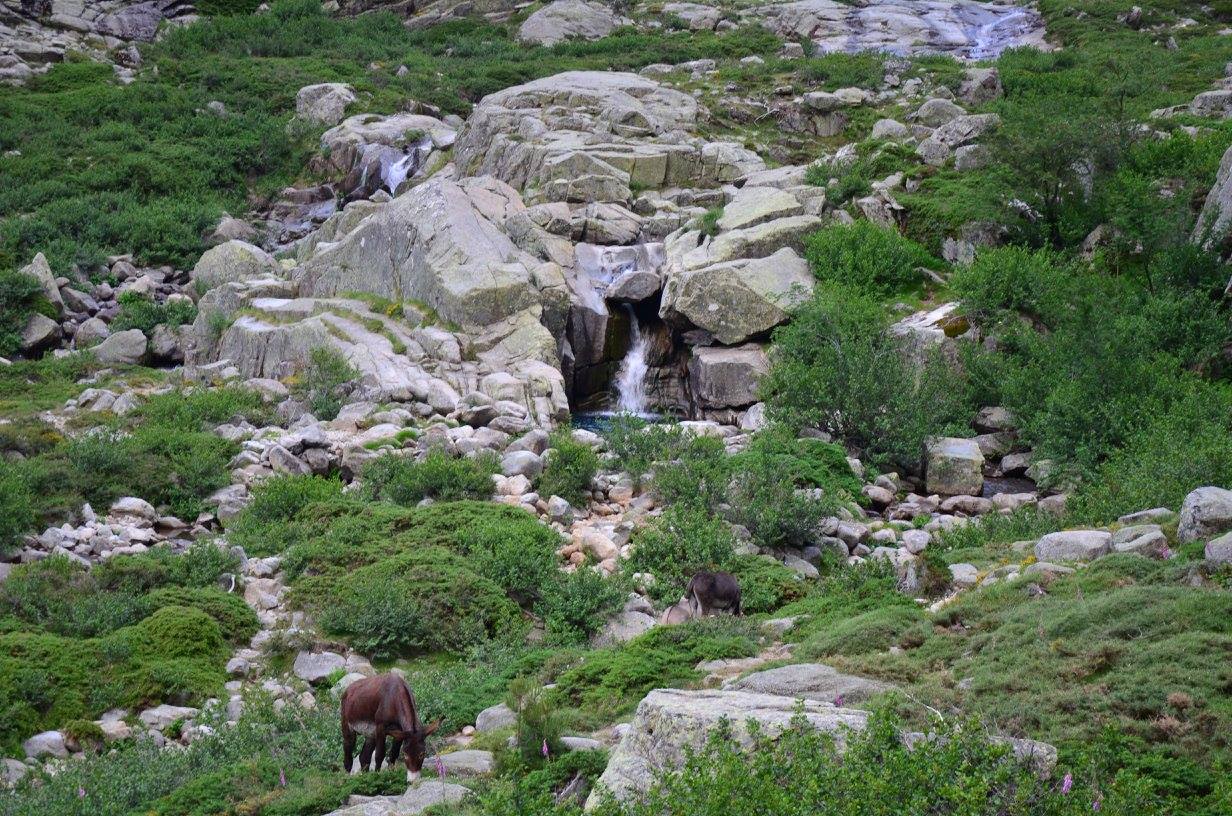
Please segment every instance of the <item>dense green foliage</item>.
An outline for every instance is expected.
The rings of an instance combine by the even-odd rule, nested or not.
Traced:
[[[499,462],[491,455],[480,455],[473,457],[454,457],[440,450],[431,450],[421,461],[394,453],[386,453],[366,465],[363,472],[364,493],[371,499],[389,501],[406,506],[412,506],[425,499],[444,501],[491,498],[493,490],[492,476],[499,472]]]
[[[318,346],[311,350],[301,378],[296,384],[296,391],[307,403],[312,414],[319,419],[330,420],[336,418],[342,406],[346,390],[359,375],[341,352],[331,346]]]
[[[160,304],[156,303],[149,297],[133,292],[125,292],[119,296],[120,311],[108,326],[112,333],[136,328],[149,335],[157,325],[165,325],[172,328],[193,322],[197,314],[197,307],[189,301],[176,301]]]
[[[20,350],[22,332],[30,316],[37,311],[43,311],[39,306],[49,306],[40,284],[35,277],[17,271],[0,268],[0,356],[9,356]]]
[[[730,526],[700,509],[686,505],[675,504],[670,506],[654,522],[638,530],[634,539],[634,550],[621,566],[629,573],[641,572],[653,574],[656,580],[647,589],[657,600],[672,602],[681,597],[690,578],[699,570],[713,570],[725,568],[733,556],[734,539]]]
[[[584,507],[588,502],[592,481],[599,468],[598,456],[588,444],[574,440],[567,430],[561,430],[552,435],[544,469],[537,482],[537,489],[543,497],[559,496],[575,506]]]
[[[896,230],[862,220],[849,225],[834,225],[814,234],[808,241],[806,257],[819,281],[841,284],[881,294],[889,294],[915,287],[923,280],[919,268],[937,265],[923,248],[909,239],[900,236]]]

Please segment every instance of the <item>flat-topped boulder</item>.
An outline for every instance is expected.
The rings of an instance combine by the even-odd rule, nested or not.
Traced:
[[[757,402],[757,391],[760,381],[769,371],[770,365],[765,349],[759,345],[751,343],[735,348],[715,346],[694,348],[689,364],[690,381],[695,399],[705,408],[743,408]]]
[[[373,212],[336,243],[321,245],[293,274],[301,295],[319,297],[357,291],[396,301],[416,299],[435,311],[443,319],[464,325],[485,326],[541,302],[532,280],[532,269],[539,263],[516,246],[499,226],[508,215],[525,208],[518,193],[498,179],[483,177],[454,181],[443,178],[431,179]]]
[[[787,320],[790,310],[810,296],[814,282],[806,261],[790,248],[784,248],[767,257],[722,262],[692,270],[672,268],[665,276],[660,312],[662,318],[682,328],[695,327],[707,330],[721,343],[731,345],[742,343],[753,337],[764,334]]]
[[[765,168],[762,159],[736,142],[709,142],[687,134],[698,123],[698,102],[691,96],[630,72],[573,71],[546,77],[488,95],[478,103],[459,135],[453,156],[462,175],[492,174],[537,201],[618,202],[631,198],[630,184],[653,189],[669,186],[712,187]]]
[[[595,40],[606,36],[618,26],[625,22],[613,12],[610,6],[586,0],[555,0],[531,14],[519,28],[518,39],[528,43],[550,46],[569,39]]]
[[[876,694],[891,690],[895,686],[872,679],[840,673],[832,667],[822,664],[807,663],[784,666],[753,673],[727,682],[722,686],[726,690],[733,690],[833,702],[837,704],[860,702]]]

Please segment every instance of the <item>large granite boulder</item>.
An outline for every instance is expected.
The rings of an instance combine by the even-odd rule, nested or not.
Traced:
[[[537,304],[541,301],[532,280],[532,270],[539,262],[519,249],[499,227],[510,214],[524,209],[520,196],[506,184],[489,176],[455,181],[442,178],[431,179],[377,210],[336,243],[320,246],[293,274],[302,295],[322,297],[358,290],[395,301],[415,298],[446,320],[468,326],[486,326]]]
[[[861,702],[874,695],[894,689],[892,685],[867,678],[843,674],[828,665],[804,663],[785,666],[753,673],[724,683],[723,689],[826,701],[840,701],[836,704]]]
[[[744,408],[758,401],[757,391],[760,381],[769,371],[769,362],[765,349],[757,344],[752,343],[733,348],[715,346],[694,348],[689,365],[689,376],[693,394],[698,403],[705,408]]]
[[[787,320],[790,310],[810,297],[814,281],[806,261],[789,248],[784,248],[767,257],[727,261],[692,270],[672,268],[665,277],[660,312],[662,318],[680,327],[698,327],[710,332],[721,343],[734,345],[763,334]]]
[[[281,268],[273,257],[258,247],[240,240],[230,240],[206,251],[198,260],[191,273],[192,280],[199,290],[208,290],[227,283],[281,275]]]
[[[737,143],[707,141],[686,135],[697,124],[699,105],[693,97],[633,73],[586,71],[560,73],[491,94],[480,101],[459,134],[454,157],[462,175],[491,174],[538,201],[618,202],[630,199],[630,184],[655,189],[667,186],[708,187],[734,180],[765,167],[762,159]]]
[[[44,295],[55,309],[58,315],[64,311],[64,302],[49,264],[42,252],[36,254],[31,263],[22,268],[19,272],[37,280]]]
[[[965,0],[938,3],[925,0],[869,0],[856,5],[836,0],[799,0],[794,2],[750,7],[743,13],[788,40],[811,39],[819,52],[883,51],[904,56],[941,53],[967,59],[994,59],[1006,48],[1026,45],[1046,50],[1043,20],[1037,10],[1010,4],[1005,5]]]
[[[947,496],[960,495],[979,496],[982,490],[984,457],[976,440],[950,437],[931,439],[926,448],[926,488],[929,492]]]
[[[1192,241],[1208,249],[1222,245],[1227,238],[1232,222],[1232,147],[1229,147],[1222,157],[1214,183],[1206,198],[1192,236]]]
[[[346,107],[356,101],[357,97],[353,88],[345,83],[322,83],[302,87],[296,94],[296,118],[313,124],[336,125],[343,119]]]
[[[89,350],[99,362],[105,365],[132,365],[140,362],[147,352],[147,339],[140,329],[130,329],[112,334]]]
[[[606,36],[622,22],[608,5],[584,0],[555,0],[530,15],[519,28],[518,36],[523,42],[549,46],[570,39],[596,40]]]
[[[1109,532],[1100,530],[1073,530],[1050,533],[1042,537],[1034,546],[1034,554],[1040,562],[1090,561],[1109,553],[1112,548],[1112,536]]]
[[[1214,486],[1199,487],[1187,495],[1182,505],[1177,533],[1178,541],[1187,542],[1213,538],[1232,529],[1232,490]]]
[[[810,727],[832,734],[841,746],[848,731],[862,729],[867,721],[868,713],[807,699],[800,705],[793,697],[739,691],[657,689],[649,693],[639,704],[629,730],[610,756],[607,767],[587,802],[587,810],[597,806],[606,790],[619,799],[628,799],[649,790],[658,770],[682,765],[688,751],[701,749],[712,731],[723,721],[730,723],[734,739],[744,745],[752,743],[747,724],[750,720],[757,721],[763,735],[771,737],[787,729],[798,712]]]
[[[331,812],[325,816],[414,816],[434,806],[446,807],[459,802],[471,795],[471,791],[464,786],[435,779],[427,779],[409,788],[404,794],[398,795],[367,797],[362,801]],[[432,772],[426,767],[425,772]]]

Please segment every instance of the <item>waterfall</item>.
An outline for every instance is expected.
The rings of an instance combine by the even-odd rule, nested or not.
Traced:
[[[648,413],[647,397],[645,380],[648,370],[647,361],[648,339],[642,331],[638,319],[631,305],[624,305],[630,320],[630,348],[620,365],[616,379],[617,403],[618,410],[623,413],[629,413],[641,416]]]

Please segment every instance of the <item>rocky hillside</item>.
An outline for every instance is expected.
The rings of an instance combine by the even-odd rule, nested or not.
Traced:
[[[762,2],[484,2],[0,0],[0,618],[0,813],[292,816],[758,814],[1232,814],[1232,279],[1232,16],[1221,5],[893,0]],[[408,680],[424,722],[440,720],[418,781],[401,766],[344,773],[339,698],[355,681],[388,671]],[[728,572],[741,586],[740,614],[701,615],[681,597],[701,570]]]

